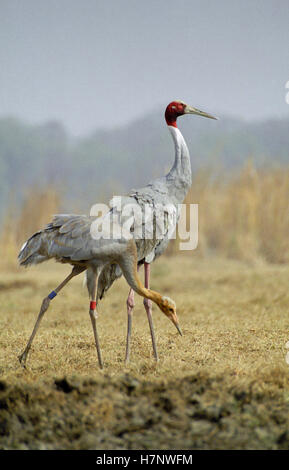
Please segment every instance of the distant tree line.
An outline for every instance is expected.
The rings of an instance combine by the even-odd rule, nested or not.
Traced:
[[[80,211],[89,212],[91,205],[98,201],[106,202],[111,195],[122,193],[131,188],[145,185],[152,178],[164,174],[170,167],[174,159],[173,148],[161,111],[119,128],[108,130],[99,130],[88,136],[80,138],[71,137],[60,122],[50,122],[40,125],[30,125],[22,121],[9,117],[0,119],[0,218],[5,212],[6,207],[13,203],[17,207],[22,201],[28,189],[32,186],[53,185],[61,194],[65,211]],[[208,168],[215,172],[228,174],[243,165],[245,161],[251,160],[256,167],[280,166],[289,165],[289,119],[272,120],[263,122],[249,123],[236,119],[225,117],[216,122],[194,117],[185,116],[179,119],[179,125],[189,146],[193,170]]]

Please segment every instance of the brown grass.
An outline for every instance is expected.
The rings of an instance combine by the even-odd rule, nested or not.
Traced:
[[[256,171],[250,166],[228,181],[219,181],[204,173],[196,177],[187,201],[199,204],[199,245],[197,251],[175,255],[176,243],[170,247],[170,256],[165,256],[153,264],[151,287],[176,301],[178,314],[184,336],[180,337],[164,315],[154,306],[154,318],[160,362],[154,363],[148,325],[142,302],[138,296],[134,315],[131,363],[126,367],[123,361],[125,352],[127,283],[122,279],[115,284],[99,307],[98,327],[105,369],[99,371],[88,312],[88,296],[82,286],[82,276],[74,279],[53,302],[44,318],[28,359],[28,370],[21,369],[17,357],[23,349],[30,335],[43,298],[67,275],[69,268],[52,262],[25,270],[17,267],[15,255],[27,236],[44,225],[58,209],[58,196],[52,191],[33,193],[28,197],[18,218],[8,218],[2,236],[0,285],[0,448],[149,449],[233,448],[280,449],[289,447],[289,379],[285,344],[289,340],[288,323],[289,298],[288,291],[288,224],[289,171]]]
[[[99,307],[98,327],[104,362],[104,371],[99,370],[88,311],[88,300],[80,278],[74,279],[53,302],[43,321],[28,360],[28,371],[22,370],[16,357],[23,349],[31,332],[42,300],[67,274],[68,267],[49,263],[29,270],[3,274],[0,289],[1,371],[0,394],[6,404],[1,417],[7,421],[7,430],[1,442],[8,448],[266,448],[287,448],[289,441],[289,378],[285,344],[289,340],[288,325],[288,268],[284,266],[249,266],[240,262],[217,259],[198,259],[192,254],[186,257],[163,257],[153,265],[151,287],[171,297],[177,302],[179,320],[184,334],[181,338],[164,315],[154,306],[154,318],[160,362],[154,363],[148,325],[141,299],[137,296],[134,318],[131,363],[126,367],[123,361],[125,352],[127,283],[121,278],[113,287]],[[19,426],[13,417],[17,413],[25,423],[19,435]],[[59,431],[54,425],[59,421]]]
[[[153,265],[152,288],[170,296],[176,301],[180,320],[184,334],[183,338],[178,336],[173,326],[155,306],[155,319],[161,359],[161,365],[156,368],[153,360],[148,327],[141,298],[137,296],[134,341],[132,352],[132,363],[129,368],[137,374],[147,374],[151,377],[171,373],[171,363],[176,364],[173,373],[175,377],[198,370],[204,370],[222,373],[229,367],[235,376],[253,378],[258,370],[262,374],[273,366],[284,372],[287,368],[284,359],[284,346],[288,338],[288,319],[286,312],[289,303],[288,288],[288,267],[250,267],[236,262],[217,259],[197,261],[193,255],[185,258],[177,257],[164,258]],[[87,292],[82,286],[82,275],[72,281],[52,303],[41,328],[29,361],[33,377],[57,373],[67,373],[73,371],[83,373],[99,374],[96,361],[88,312]],[[31,331],[43,298],[70,272],[68,267],[49,262],[38,267],[2,275],[1,290],[1,337],[5,351],[1,361],[5,366],[6,373],[10,372],[26,377],[18,366],[16,355],[23,347]],[[103,344],[105,365],[108,372],[118,372],[124,369],[123,361],[125,344],[126,320],[126,296],[129,288],[122,278],[114,285],[100,305],[99,329]]]

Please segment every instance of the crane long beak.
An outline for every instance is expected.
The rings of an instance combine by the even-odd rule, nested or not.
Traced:
[[[178,323],[175,324],[176,328],[181,336],[182,336],[182,332],[180,327]]]
[[[172,318],[171,316],[171,320],[172,322],[175,326],[179,334],[182,336],[182,332],[178,322],[177,315],[175,314]]]
[[[193,114],[208,118],[216,120],[218,120],[218,118],[212,115],[202,111],[196,108],[192,107],[188,105],[186,105],[185,112],[185,114]]]

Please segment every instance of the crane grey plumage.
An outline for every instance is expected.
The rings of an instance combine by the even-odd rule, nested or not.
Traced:
[[[20,252],[18,258],[21,265],[27,266],[31,264],[38,264],[49,259],[53,258],[62,263],[78,264],[99,256],[105,253],[105,257],[109,258],[110,254],[114,255],[114,250],[124,241],[120,239],[116,242],[102,238],[95,240],[91,235],[91,225],[98,218],[92,216],[68,214],[54,216],[53,220],[42,230],[34,234],[27,242]]]
[[[137,250],[132,235],[122,227],[114,225],[118,232],[118,238],[106,238],[103,233],[99,238],[94,238],[92,227],[95,220],[99,222],[99,218],[85,215],[56,215],[53,219],[43,230],[39,231],[29,238],[20,251],[19,260],[20,264],[27,267],[32,264],[38,264],[53,258],[58,262],[71,264],[73,268],[71,274],[53,291],[43,300],[41,308],[31,336],[24,351],[19,357],[21,364],[25,366],[27,356],[41,320],[51,301],[72,277],[79,274],[85,270],[87,271],[87,285],[91,300],[90,305],[90,315],[93,329],[100,368],[103,365],[96,327],[96,306],[97,302],[96,285],[98,274],[105,266],[117,264],[131,288],[141,295],[149,298],[156,303],[159,307],[171,320],[179,331],[178,320],[176,314],[176,306],[172,300],[162,296],[156,292],[144,288],[138,277],[137,270]]]
[[[179,204],[182,203],[191,184],[191,168],[189,152],[183,137],[176,125],[176,117],[186,114],[195,114],[216,119],[212,116],[189,106],[181,101],[176,101],[169,104],[166,110],[165,117],[175,145],[175,161],[168,174],[151,182],[147,186],[131,192],[120,199],[120,206],[113,204],[110,212],[101,218],[92,216],[69,214],[59,214],[43,229],[31,236],[23,246],[18,256],[20,264],[24,266],[41,263],[52,258],[61,263],[70,263],[73,267],[71,274],[53,291],[44,299],[32,334],[24,351],[19,358],[21,363],[25,365],[26,358],[42,317],[47,309],[50,302],[72,277],[86,270],[87,284],[90,300],[90,315],[93,328],[99,363],[102,368],[102,362],[96,327],[96,305],[115,280],[123,274],[131,288],[127,302],[128,310],[128,327],[126,353],[126,361],[129,357],[132,310],[134,305],[132,292],[136,291],[145,298],[144,302],[149,322],[155,359],[158,359],[151,311],[151,301],[155,302],[174,324],[180,333],[174,302],[149,289],[149,267],[151,262],[163,253],[169,242],[170,236],[175,229],[179,216]],[[121,235],[115,238],[105,237],[96,238],[91,234],[94,222],[103,223],[108,217]],[[136,205],[140,212],[132,218],[123,213],[123,207],[130,204]],[[137,267],[142,264],[145,268],[145,287],[138,278]],[[159,232],[159,213],[162,207],[162,218],[161,229]],[[151,212],[151,217],[147,218],[147,207]],[[148,231],[151,236],[146,236]],[[129,219],[130,225],[126,225]]]
[[[155,234],[158,217],[157,216],[157,207],[169,207],[174,210],[164,214],[165,218],[164,229],[161,236],[156,237],[136,239],[136,243],[138,256],[138,266],[145,264],[145,273],[149,272],[149,265],[163,253],[167,248],[171,236],[175,229],[180,216],[180,209],[179,205],[182,204],[192,183],[192,177],[190,157],[188,148],[184,139],[176,124],[177,117],[186,114],[194,114],[213,119],[218,119],[213,116],[187,105],[181,101],[176,101],[169,104],[166,110],[165,117],[174,143],[175,151],[175,157],[173,165],[167,175],[154,180],[144,187],[136,190],[132,190],[124,199],[127,203],[128,199],[133,203],[137,204],[141,209],[141,213],[145,215],[145,209],[148,205],[153,210],[152,225],[149,229],[151,233]],[[100,274],[98,285],[98,296],[101,299],[116,280],[121,276],[121,272],[116,264],[104,268]],[[128,315],[128,329],[126,355],[126,361],[129,361],[129,345],[131,330],[131,316],[134,305],[133,294],[131,290],[127,301]],[[131,227],[131,231],[133,235],[140,232],[145,227],[139,227],[145,225],[147,230],[147,223],[144,216],[142,220],[135,220]],[[150,323],[153,343],[154,355],[157,360],[157,352],[152,330],[151,304],[145,299],[144,302],[146,310]],[[120,209],[113,208],[112,211],[116,212]],[[148,288],[148,282],[144,284]]]
[[[137,203],[141,208],[143,214],[148,203],[154,211],[158,203],[164,207],[170,205],[174,207],[176,215],[175,222],[172,226],[167,225],[167,229],[162,239],[154,239],[150,240],[144,239],[136,240],[136,244],[138,253],[138,263],[151,262],[160,256],[166,249],[170,241],[169,236],[174,229],[179,217],[179,205],[183,202],[188,191],[191,185],[192,178],[190,156],[187,146],[179,130],[171,126],[169,127],[175,146],[175,158],[173,166],[167,175],[159,178],[151,182],[146,186],[137,190],[132,190],[128,195],[131,199],[131,203]],[[99,286],[99,298],[102,299],[115,280],[121,277],[121,270],[115,265],[106,268],[100,273]],[[132,233],[139,229],[135,222],[131,229]],[[157,228],[153,227],[152,232]]]
[[[170,214],[167,213],[167,224],[163,224],[165,229],[162,238],[142,239],[136,240],[136,244],[138,253],[138,263],[140,265],[146,262],[150,263],[159,257],[166,249],[170,240],[170,236],[174,230],[179,219],[179,205],[183,202],[192,182],[192,177],[189,151],[180,131],[174,127],[169,127],[175,146],[175,158],[173,166],[167,175],[156,179],[144,187],[137,190],[131,190],[129,194],[124,198],[127,204],[130,197],[130,202],[139,205],[143,215],[148,204],[151,208],[154,215],[152,218],[154,225],[151,229],[152,233],[156,232],[156,221],[157,217],[156,210],[156,206],[169,207],[174,208],[175,213],[175,217],[169,219]],[[121,270],[115,265],[106,268],[100,273],[99,286],[99,298],[102,299],[115,280],[121,277]],[[144,220],[137,222],[135,221],[131,228],[132,234],[140,231],[139,224],[145,225]],[[114,207],[112,210],[117,211]]]

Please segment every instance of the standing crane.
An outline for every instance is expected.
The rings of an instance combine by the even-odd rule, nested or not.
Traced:
[[[152,316],[152,301],[156,303],[162,312],[170,319],[181,335],[174,301],[149,289],[150,263],[164,252],[169,242],[170,234],[174,231],[179,215],[179,206],[183,201],[191,185],[191,168],[188,148],[176,122],[178,117],[187,114],[193,114],[213,119],[217,118],[190,106],[181,101],[173,101],[166,107],[165,118],[175,146],[175,161],[168,174],[153,181],[143,188],[132,191],[121,200],[123,204],[137,204],[144,215],[146,205],[150,206],[154,214],[151,233],[155,233],[157,213],[157,206],[167,207],[172,206],[175,210],[176,217],[172,219],[168,215],[162,237],[136,238],[135,234],[144,229],[147,221],[134,219],[129,231],[126,235],[113,240],[103,238],[95,239],[90,231],[97,217],[74,215],[57,215],[45,229],[35,233],[23,246],[18,256],[20,264],[24,266],[40,263],[52,258],[58,262],[71,264],[73,269],[63,282],[43,300],[39,314],[30,338],[24,351],[19,357],[20,363],[25,366],[28,353],[42,318],[49,306],[50,302],[71,279],[86,270],[86,279],[90,302],[89,312],[92,324],[99,365],[103,366],[96,325],[96,305],[116,279],[123,274],[130,287],[127,303],[127,336],[125,361],[129,362],[133,310],[134,306],[134,291],[144,297],[144,304],[150,327],[154,356],[157,361],[158,359]],[[114,222],[120,233],[124,222],[121,210],[117,207],[113,207],[108,216],[117,216],[118,222]],[[145,285],[142,285],[138,276],[138,269],[144,263]]]
[[[137,190],[132,190],[123,200],[123,204],[136,204],[141,207],[141,211],[144,215],[148,204],[155,214],[154,226],[157,222],[157,206],[168,207],[173,207],[175,212],[175,218],[167,214],[166,226],[161,238],[157,237],[136,239],[136,243],[138,255],[138,269],[143,263],[145,287],[149,289],[150,273],[150,264],[166,250],[170,239],[170,235],[174,232],[179,216],[179,204],[182,204],[192,183],[191,167],[189,151],[183,136],[177,126],[177,118],[183,115],[196,115],[212,119],[218,119],[212,115],[188,105],[182,101],[177,100],[170,103],[167,107],[165,113],[165,119],[169,130],[172,136],[175,149],[175,159],[172,167],[168,174],[151,182],[146,186]],[[121,271],[118,266],[113,264],[104,268],[100,274],[98,285],[98,298],[102,299],[106,292],[117,278],[121,276]],[[129,362],[133,311],[134,305],[134,290],[130,289],[127,301],[127,336],[125,361]],[[144,298],[144,305],[149,323],[154,356],[157,361],[158,356],[152,317],[152,304],[149,298]],[[141,231],[145,231],[147,223],[144,216],[141,221],[135,220],[130,229],[133,235]],[[119,212],[119,220],[121,220],[121,211],[117,208],[112,208],[112,212]],[[157,227],[153,226],[149,232],[155,233]]]

